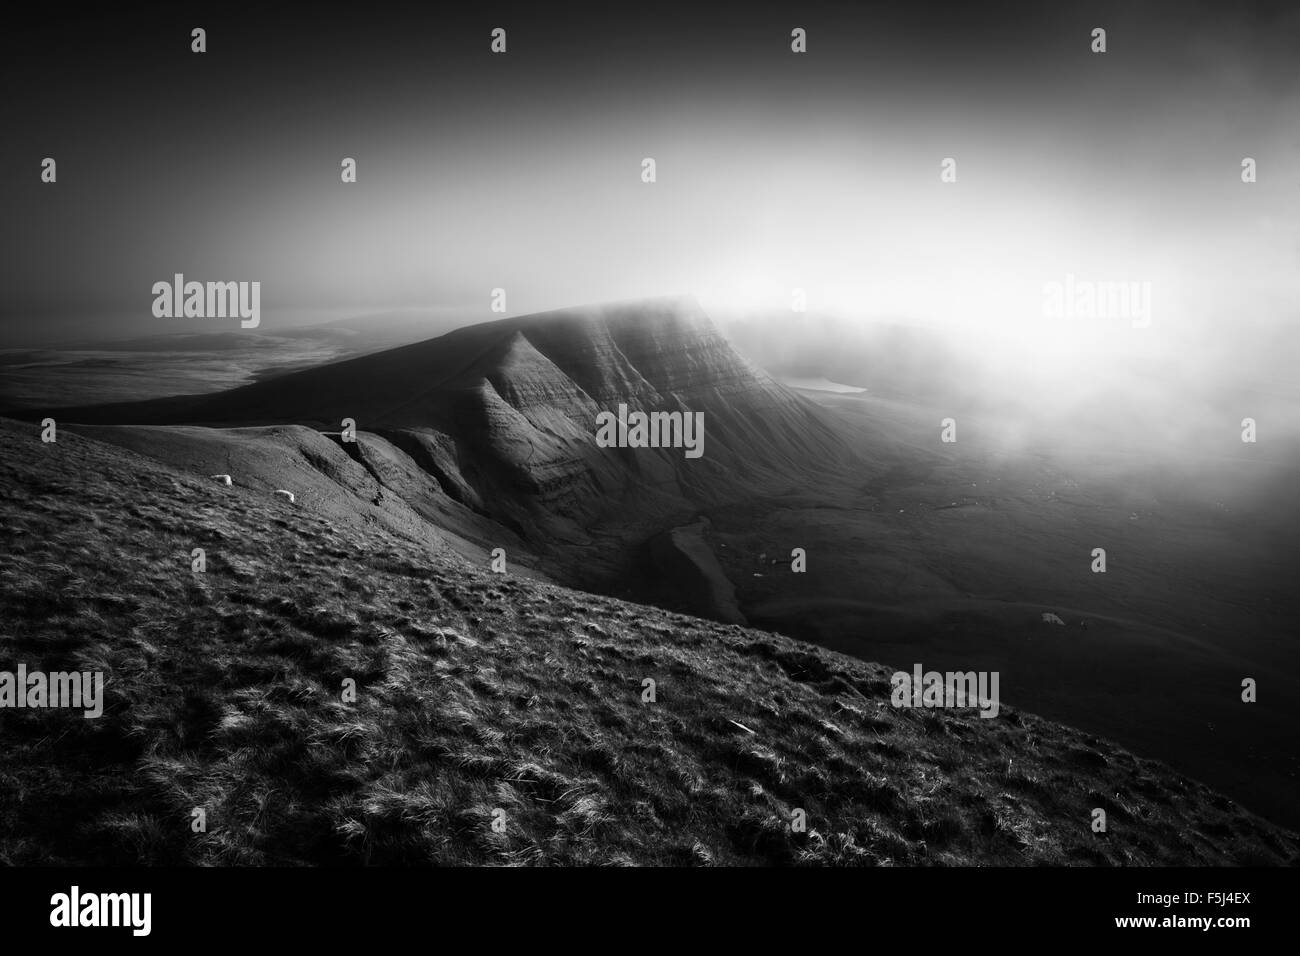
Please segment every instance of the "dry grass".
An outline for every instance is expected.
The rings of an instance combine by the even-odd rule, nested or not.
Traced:
[[[0,515],[8,548],[1,573],[0,668],[104,670],[108,684],[102,720],[59,711],[0,710],[0,862],[152,864],[801,864],[1270,864],[1295,860],[1298,840],[1196,783],[1090,736],[1004,707],[1000,718],[891,709],[887,670],[773,635],[721,625],[467,567],[456,556],[374,532],[341,532],[273,497],[217,486],[123,451],[64,433],[56,445],[41,445],[33,426],[4,422]],[[191,573],[189,552],[207,548],[208,572]],[[1109,833],[1090,832],[1090,812],[1107,809]],[[191,812],[205,808],[208,832],[192,833]],[[807,812],[807,832],[793,832],[789,822],[796,808]],[[658,701],[642,703],[643,678],[656,680]],[[340,699],[348,678],[358,685],[355,704]],[[491,827],[497,809],[505,813],[504,833]]]

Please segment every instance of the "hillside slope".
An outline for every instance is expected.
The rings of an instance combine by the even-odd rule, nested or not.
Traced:
[[[885,669],[769,634],[689,618],[486,571],[449,549],[402,536],[375,522],[342,529],[259,488],[226,488],[114,446],[66,433],[46,446],[32,425],[0,420],[2,518],[7,544],[0,623],[0,668],[101,670],[107,679],[105,715],[94,721],[62,710],[0,710],[0,863],[377,864],[953,864],[1278,864],[1297,858],[1298,838],[1253,816],[1206,788],[1094,737],[1005,708],[991,721],[967,711],[895,710]],[[1110,832],[1095,836],[1088,827],[1093,807],[1107,809]],[[194,547],[207,548],[207,572],[190,570]],[[789,826],[796,808],[807,812],[807,833]],[[357,682],[356,703],[341,700],[347,679]],[[192,832],[195,808],[206,813],[206,832]],[[644,680],[656,681],[656,701],[643,702]]]
[[[588,529],[601,524],[635,529],[642,539],[688,517],[701,505],[778,492],[817,481],[857,480],[878,471],[877,463],[858,460],[832,416],[776,381],[738,355],[692,298],[668,298],[565,310],[472,325],[430,340],[282,376],[213,395],[93,407],[40,410],[60,421],[107,425],[174,424],[230,427],[301,424],[336,432],[344,419],[415,457],[431,447],[442,451],[434,473],[454,498],[540,544],[555,541],[592,545]],[[599,448],[595,442],[597,414],[617,411],[621,404],[632,410],[703,413],[703,456],[689,459],[682,448]],[[168,460],[164,442],[154,456]]]

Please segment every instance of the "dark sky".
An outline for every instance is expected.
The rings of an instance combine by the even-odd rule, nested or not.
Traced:
[[[150,313],[152,284],[180,272],[199,280],[261,280],[264,324],[405,306],[463,307],[486,317],[491,288],[507,288],[512,312],[687,290],[745,305],[800,285],[824,308],[977,323],[993,321],[1017,296],[1065,273],[1155,281],[1168,307],[1203,308],[1202,323],[1246,296],[1255,317],[1281,314],[1296,295],[1300,215],[1300,7],[1294,4],[1188,3],[863,4],[859,3],[623,4],[359,5],[267,13],[260,3],[107,6],[80,18],[54,7],[44,21],[11,24],[2,38],[5,86],[0,204],[5,216],[5,298],[0,304],[0,346],[64,331],[163,331]],[[940,159],[958,158],[960,193],[937,186]],[[1258,159],[1260,182],[1242,192],[1240,157]],[[789,53],[791,27],[808,29],[808,54]],[[339,183],[339,160],[357,158],[358,184]],[[508,29],[508,54],[489,53],[489,31]],[[208,53],[190,53],[191,27],[208,29]],[[43,156],[58,160],[58,184],[38,181]],[[1109,53],[1091,54],[1088,33],[1106,27]],[[657,159],[658,183],[640,182],[641,158]]]

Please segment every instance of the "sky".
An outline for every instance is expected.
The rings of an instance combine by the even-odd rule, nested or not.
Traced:
[[[1049,282],[1149,282],[1151,316],[1142,338],[1121,323],[1105,326],[1133,348],[1213,355],[1226,338],[1288,336],[1300,319],[1300,7],[1283,3],[852,4],[806,3],[592,5],[488,4],[447,14],[434,5],[265,13],[255,4],[107,7],[93,19],[48,18],[6,31],[0,204],[7,220],[0,347],[53,338],[180,331],[191,326],[151,315],[152,284],[182,272],[187,279],[262,282],[263,329],[402,307],[460,310],[468,321],[489,320],[492,289],[505,288],[510,314],[689,291],[717,314],[788,306],[799,288],[813,311],[941,326],[974,341],[1022,340],[1068,359],[1097,338],[1099,325],[1055,321],[1043,311]],[[206,28],[208,52],[190,52],[190,29]],[[507,53],[490,53],[491,29],[507,29]],[[57,159],[57,183],[40,182],[40,161]],[[357,160],[357,183],[339,181],[343,157]],[[790,52],[792,28],[807,30],[807,53]],[[1091,52],[1091,30],[1107,29],[1107,53]],[[1257,160],[1257,182],[1241,182],[1242,157]],[[940,181],[943,159],[956,159],[956,182]],[[656,182],[642,182],[643,158],[656,160]]]

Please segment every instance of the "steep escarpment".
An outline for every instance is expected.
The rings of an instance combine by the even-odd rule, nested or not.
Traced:
[[[668,298],[542,313],[466,327],[434,339],[197,398],[50,412],[61,421],[203,425],[217,435],[230,428],[297,424],[336,432],[345,418],[355,421],[361,440],[392,462],[390,491],[403,495],[414,510],[441,526],[453,503],[518,535],[538,549],[564,554],[588,568],[614,567],[630,544],[692,519],[699,510],[724,502],[788,493],[791,488],[868,478],[878,464],[855,459],[835,422],[817,406],[777,383],[738,354],[692,298]],[[701,416],[702,456],[689,458],[682,447],[600,447],[596,441],[597,417],[620,409]],[[180,464],[169,442],[158,441],[153,455]]]

